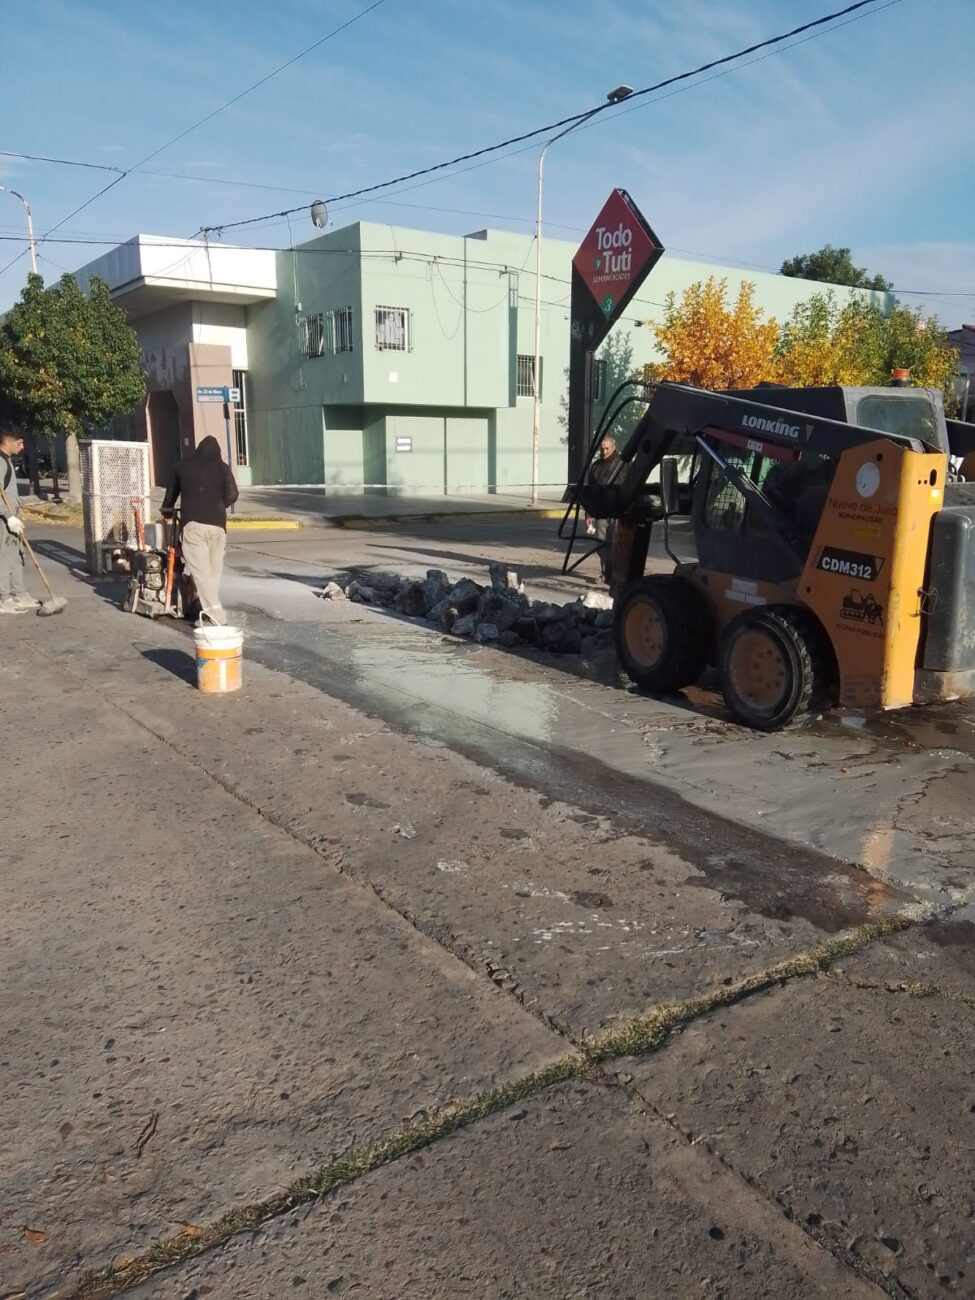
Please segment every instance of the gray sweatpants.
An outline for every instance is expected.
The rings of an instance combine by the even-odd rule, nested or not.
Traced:
[[[0,600],[25,592],[23,549],[17,537],[9,533],[5,525],[0,522]]]
[[[222,620],[223,612],[219,595],[226,544],[226,533],[222,528],[191,521],[185,525],[182,532],[182,551],[185,568],[195,583],[203,612]]]
[[[612,552],[615,528],[615,520],[594,519],[596,539],[605,543],[598,553],[600,567],[603,579],[608,583],[611,579],[612,573]]]

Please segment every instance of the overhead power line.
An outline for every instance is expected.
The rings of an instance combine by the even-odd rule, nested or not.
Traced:
[[[44,243],[50,234],[57,230],[112,189],[128,176],[202,126],[206,124],[251,93],[387,2],[387,0],[374,0],[369,5],[277,67],[172,137],[133,165],[125,169],[110,168],[119,172],[115,178],[53,226],[38,240],[38,244]],[[0,275],[20,257],[16,258],[0,269]]]
[[[603,104],[485,147],[386,181],[327,198],[325,203],[335,203],[373,193],[416,178],[429,175],[558,130],[587,118],[594,118],[616,106],[608,101]],[[638,90],[626,97],[629,102],[735,61],[760,50],[774,46],[876,4],[880,0],[856,0],[843,8],[800,25],[788,31],[755,43],[736,52],[711,61]],[[304,209],[302,205],[262,216],[201,228],[201,233],[219,234],[225,230],[290,216]]]
[[[278,252],[313,257],[355,256],[364,259],[416,260],[428,263],[518,273],[525,273],[525,267],[501,262],[398,248],[370,249],[261,245],[232,245],[237,249],[248,251]],[[951,291],[940,289],[903,289],[894,287],[892,295],[919,296],[943,299],[975,299],[975,291]],[[157,247],[187,254],[201,252],[200,242],[188,240],[141,238],[142,247]],[[50,244],[65,246],[106,247],[106,241],[93,237],[62,237],[50,240]],[[24,235],[0,234],[0,243],[26,243]],[[541,279],[569,286],[571,280],[544,272]],[[822,281],[824,290],[832,288],[859,290],[860,286],[834,286]],[[754,269],[775,273],[773,268],[746,264]],[[796,279],[798,283],[821,283]]]

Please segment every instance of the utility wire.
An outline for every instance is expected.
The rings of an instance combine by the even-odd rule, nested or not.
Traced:
[[[387,2],[387,0],[374,0],[369,5],[277,67],[168,140],[127,169],[112,169],[120,172],[115,178],[53,226],[37,241],[39,246],[45,242],[50,234],[61,228],[74,217],[116,186],[129,175],[190,134],[213,119],[257,89]],[[0,269],[0,275],[16,262],[22,254]]]
[[[860,0],[845,9],[805,24],[789,32],[762,42],[749,48],[702,66],[694,71],[685,73],[634,93],[627,98],[630,100],[641,97],[679,81],[689,79],[711,68],[732,62],[756,50],[780,44],[793,36],[821,26],[847,14],[861,9],[870,4],[876,4],[879,0]],[[594,112],[584,113],[530,133],[477,152],[448,162],[355,192],[328,200],[329,203],[336,203],[392,186],[417,177],[449,168],[459,162],[482,156],[487,153],[495,152],[526,139],[533,139],[537,135],[561,126],[570,121],[581,121],[582,117],[593,116],[612,107],[619,109],[619,105],[602,105]],[[145,169],[144,174],[170,179],[184,180],[193,182],[263,190],[278,193],[293,193],[313,197],[318,191],[240,181],[226,178],[210,177]],[[0,150],[0,155],[19,159],[107,171],[117,173],[119,180],[137,169],[142,170],[142,163],[138,163],[128,170],[104,164],[3,150]],[[248,93],[308,53],[343,28],[337,29],[277,69],[205,118],[147,157],[143,162],[148,161],[190,132]],[[423,210],[448,212],[467,215],[479,216],[515,222],[527,222],[533,218],[504,214],[497,214],[463,209],[443,208],[427,205],[406,203],[394,204],[392,200],[372,199],[366,201]],[[212,227],[205,227],[201,233],[218,234],[225,229],[277,220],[282,217],[286,218],[303,209],[304,205],[259,217]],[[811,35],[805,36],[803,40],[795,41],[785,48],[793,48],[826,33],[813,31]],[[848,18],[846,22],[839,23],[831,30],[837,30],[841,27],[871,15],[867,13],[858,13],[856,17]],[[610,114],[613,119],[645,106],[638,104]],[[747,66],[759,62],[781,51],[773,50],[740,66]],[[876,13],[902,2],[902,0],[889,0],[871,12]],[[702,84],[728,74],[736,69],[727,68],[704,81]],[[94,202],[97,197],[111,189],[117,181],[107,186],[88,202]],[[683,93],[695,87],[684,86],[679,89],[671,92],[671,95]],[[46,233],[49,234],[65,225],[70,216]],[[664,94],[649,102],[656,102],[672,96]],[[409,189],[422,188],[422,185],[409,187],[399,193],[407,193]],[[507,156],[512,157],[525,149],[514,150]],[[589,129],[599,123],[593,122],[582,129]],[[759,269],[774,271],[771,267],[755,267]],[[371,10],[367,9],[356,17],[360,17]],[[349,25],[357,19],[353,18],[343,26]],[[710,254],[697,254],[706,257],[717,256]],[[576,229],[575,227],[563,226],[564,229]],[[80,208],[70,215],[76,215]],[[386,0],[377,0],[378,4]],[[531,143],[527,148],[535,147]]]
[[[396,248],[380,249],[329,248],[301,246],[245,245],[234,245],[235,250],[292,253],[301,256],[356,256],[365,259],[385,259],[410,260],[456,266],[516,273],[525,272],[526,268],[499,262]],[[945,299],[975,299],[975,291],[951,291],[939,289],[903,289],[896,287],[890,291],[893,295],[918,296]],[[141,246],[164,248],[189,254],[199,252],[202,246],[199,242],[191,240],[152,239],[142,238]],[[106,247],[106,241],[93,237],[63,237],[50,240],[52,245],[98,247]],[[0,234],[0,242],[26,244],[24,235]],[[572,283],[564,277],[543,273],[541,279],[564,285]],[[834,288],[867,291],[860,286],[838,286],[823,282],[824,291]],[[778,275],[771,266],[767,268],[745,263],[745,269],[755,269]]]
[[[607,102],[585,111],[574,114],[557,121],[446,161],[370,186],[333,196],[324,202],[331,203],[359,197],[458,165],[555,131],[589,117],[595,117],[616,105]],[[634,92],[627,97],[628,102],[642,97],[775,45],[876,4],[879,0],[856,0],[843,8],[722,57]],[[263,216],[201,228],[201,233],[219,234],[225,230],[292,215],[303,208],[296,207]]]

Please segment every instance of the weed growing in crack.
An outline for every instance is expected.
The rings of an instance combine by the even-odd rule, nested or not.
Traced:
[[[598,1065],[609,1060],[652,1053],[663,1047],[674,1030],[753,995],[801,977],[812,976],[883,937],[918,926],[930,917],[915,915],[896,915],[842,934],[814,948],[708,994],[652,1008],[649,1012],[583,1041],[578,1048],[525,1075],[446,1105],[418,1122],[405,1125],[386,1138],[354,1150],[326,1166],[293,1182],[285,1191],[256,1204],[236,1208],[189,1236],[184,1232],[172,1238],[155,1242],[141,1257],[119,1262],[81,1280],[70,1300],[110,1300],[165,1269],[187,1261],[241,1233],[249,1232],[305,1203],[328,1196],[362,1178],[522,1100],[534,1098],[560,1083],[598,1078]],[[913,996],[928,996],[921,985]]]

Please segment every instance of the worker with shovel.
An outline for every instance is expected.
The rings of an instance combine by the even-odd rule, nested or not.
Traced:
[[[24,444],[22,436],[6,427],[0,427],[0,615],[34,612],[44,617],[60,613],[68,605],[65,598],[55,596],[26,537],[20,510],[19,493],[12,458],[22,452]],[[39,602],[27,593],[24,580],[24,551],[29,555],[48,594],[48,599]]]
[[[19,494],[12,458],[22,453],[24,444],[22,438],[7,428],[0,431],[0,488],[4,494],[0,504],[0,615],[26,612],[37,609],[37,602],[27,593],[24,580],[24,558],[22,544],[24,525],[19,516]]]

